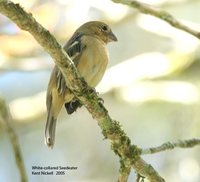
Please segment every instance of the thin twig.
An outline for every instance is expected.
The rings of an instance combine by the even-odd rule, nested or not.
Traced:
[[[142,155],[149,154],[151,154],[161,152],[168,150],[171,150],[175,148],[190,148],[200,145],[200,139],[191,139],[187,140],[180,140],[176,142],[168,142],[164,143],[161,145],[157,147],[148,148],[146,149],[142,149]]]
[[[0,122],[2,122],[5,127],[6,130],[9,137],[10,141],[11,142],[15,157],[16,163],[17,166],[20,173],[21,182],[26,182],[28,181],[26,172],[25,168],[21,151],[19,142],[18,137],[13,127],[13,125],[12,120],[7,107],[6,106],[5,102],[1,97],[0,100]]]
[[[180,29],[200,39],[200,32],[193,29],[185,25],[176,19],[169,13],[166,11],[162,10],[158,8],[156,8],[148,4],[133,0],[112,0],[113,2],[118,3],[124,4],[137,9],[142,13],[147,14],[149,14],[163,20],[164,21],[168,23],[172,26],[178,29]]]
[[[136,182],[144,182],[144,177],[139,174],[137,174]]]

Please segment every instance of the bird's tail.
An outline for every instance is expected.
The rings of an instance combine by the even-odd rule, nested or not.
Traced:
[[[45,142],[48,147],[53,148],[55,141],[55,136],[56,124],[56,120],[49,111],[48,115],[45,129]]]

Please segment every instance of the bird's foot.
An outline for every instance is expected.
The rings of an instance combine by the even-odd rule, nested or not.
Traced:
[[[103,99],[99,97],[98,99],[98,103],[99,102],[102,104],[104,104],[104,100]]]
[[[89,91],[90,94],[95,93],[99,96],[99,92],[96,91],[96,89],[91,87]],[[104,100],[103,99],[99,97],[98,99],[98,103],[99,102],[102,104],[104,104]]]

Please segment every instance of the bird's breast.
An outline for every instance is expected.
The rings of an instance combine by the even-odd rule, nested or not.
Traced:
[[[95,38],[89,37],[85,37],[85,40],[83,40],[86,44],[86,48],[83,52],[78,63],[77,68],[80,73],[91,87],[95,87],[101,80],[105,72],[107,66],[108,60],[108,53],[106,48],[104,44],[99,40]]]

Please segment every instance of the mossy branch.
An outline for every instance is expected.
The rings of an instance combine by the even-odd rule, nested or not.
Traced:
[[[116,3],[120,3],[139,10],[142,13],[151,15],[160,19],[168,23],[172,26],[176,28],[184,31],[200,39],[200,32],[193,29],[185,25],[176,19],[169,13],[163,10],[152,6],[148,4],[133,0],[111,0]]]
[[[12,119],[9,113],[9,111],[4,100],[0,97],[0,122],[2,123],[5,128],[11,142],[12,146],[15,156],[16,164],[18,168],[20,174],[21,182],[26,182],[28,181],[26,172],[25,168],[21,151],[20,146],[18,139],[18,137],[13,127]]]
[[[26,13],[20,6],[19,4],[15,4],[10,1],[4,0],[0,0],[0,12],[6,16],[19,26],[23,30],[28,31],[37,41],[49,54],[53,59],[61,71],[65,79],[68,86],[74,94],[85,106],[91,114],[93,118],[97,120],[100,127],[101,127],[103,135],[111,141],[112,148],[122,161],[128,162],[133,167],[135,171],[148,179],[153,182],[161,182],[165,180],[153,169],[153,167],[146,163],[140,156],[141,151],[135,145],[131,145],[130,139],[129,139],[121,128],[118,122],[117,122],[110,117],[106,109],[100,101],[100,99],[94,91],[87,84],[80,76],[72,61],[56,40],[50,33],[49,31],[44,28],[38,23],[36,21],[30,13]],[[125,173],[124,170],[130,171],[130,167],[126,167],[122,170],[122,165],[120,171],[124,171],[122,175]]]

